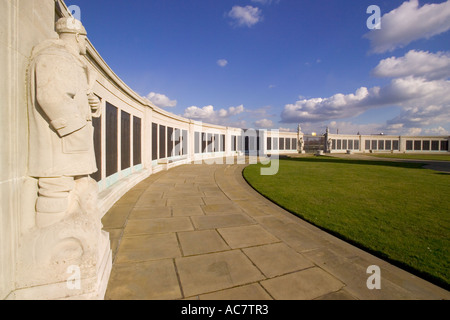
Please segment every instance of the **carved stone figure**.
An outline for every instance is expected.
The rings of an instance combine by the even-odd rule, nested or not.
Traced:
[[[327,143],[327,152],[328,152],[330,153],[332,149],[332,139],[330,138],[328,138]]]
[[[98,208],[98,185],[88,175],[97,171],[93,143],[92,116],[100,116],[100,101],[91,91],[96,78],[82,58],[86,53],[86,32],[80,21],[73,18],[61,18],[56,24],[56,30],[60,38],[47,40],[33,48],[29,70],[29,99],[28,103],[29,125],[29,176],[38,179],[38,195],[36,203],[35,224],[21,234],[18,255],[16,285],[24,297],[39,295],[39,299],[50,299],[70,297],[103,298],[112,263],[109,242],[109,234],[102,230],[101,217]],[[80,286],[73,287],[67,284],[72,266],[79,270]]]
[[[304,142],[303,137],[300,137],[299,142],[299,152],[302,153],[303,153],[304,149]]]
[[[73,18],[61,18],[56,25],[56,30],[59,35],[59,39],[45,41],[34,48],[32,54],[32,59],[29,71],[30,89],[29,100],[29,175],[39,179],[39,195],[36,205],[37,217],[37,224],[42,227],[48,226],[59,221],[64,217],[69,205],[69,196],[75,185],[75,178],[84,177],[97,171],[93,143],[93,136],[92,115],[99,116],[100,108],[100,101],[91,91],[96,76],[81,58],[86,52],[86,31],[81,22]]]

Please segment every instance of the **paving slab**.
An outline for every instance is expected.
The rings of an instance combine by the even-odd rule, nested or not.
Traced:
[[[131,211],[129,217],[130,220],[148,219],[151,218],[167,218],[172,216],[172,211],[171,207],[153,206],[151,207],[137,207],[132,210]]]
[[[181,255],[176,235],[172,233],[165,234],[149,235],[129,237],[124,237],[121,242],[116,258],[116,263],[139,262],[171,258],[176,257],[180,257]]]
[[[185,216],[195,216],[204,215],[204,213],[201,206],[199,205],[195,206],[176,206],[172,208],[172,214],[174,217]]]
[[[172,218],[162,218],[150,219],[132,220],[128,221],[127,225],[124,232],[125,235],[131,235],[150,234],[163,233],[194,230],[189,217],[174,217]]]
[[[223,203],[217,203],[213,204],[207,203],[208,204],[202,206],[203,210],[207,215],[222,214],[229,214],[242,213],[243,211],[239,206],[232,202],[232,201],[228,200],[227,202]],[[209,202],[207,199],[205,202]]]
[[[183,290],[186,297],[202,294],[229,288],[258,281],[265,278],[261,273],[243,253],[238,249],[233,251],[229,251],[175,259],[175,261]]]
[[[218,229],[218,231],[232,249],[238,248],[242,248],[271,243],[277,242],[281,241],[268,232],[258,225],[250,225],[248,226],[242,226],[226,228],[222,228]]]
[[[178,233],[178,237],[184,256],[196,255],[215,252],[229,250],[230,248],[216,230],[201,230],[203,231],[180,232]]]
[[[110,232],[111,246],[113,253],[113,266],[105,298],[117,300],[134,299],[198,299],[221,300],[311,299],[330,300],[371,299],[450,299],[449,292],[386,262],[331,235],[287,212],[259,194],[247,184],[241,174],[246,164],[194,164],[180,166],[152,175],[124,195],[102,219],[105,231]],[[367,268],[371,265],[379,265],[381,272],[381,290],[370,290],[367,286]]]
[[[103,228],[105,229],[109,229],[122,228],[124,227],[128,218],[133,207],[132,205],[117,205],[112,208],[111,209],[102,219]]]
[[[330,293],[335,292],[343,288],[345,284],[320,268],[315,267],[309,269],[270,279],[261,282],[261,284],[276,300],[308,300],[317,298]]]
[[[315,265],[308,259],[283,243],[277,243],[266,245],[243,249],[243,251],[263,273],[266,277],[271,278],[285,274],[313,267]]]
[[[105,300],[153,300],[180,299],[182,296],[174,264],[172,259],[160,260],[138,263],[115,264],[112,269],[108,287],[105,296]]]
[[[254,224],[255,222],[248,217],[242,214],[226,214],[222,215],[197,216],[191,218],[196,229],[213,229],[225,227],[239,226],[243,225]]]
[[[262,288],[260,284],[254,283],[255,284],[246,285],[224,290],[218,291],[213,293],[200,295],[199,298],[201,300],[221,300],[228,301],[232,300],[236,301],[237,300],[254,301],[273,300],[271,296]]]

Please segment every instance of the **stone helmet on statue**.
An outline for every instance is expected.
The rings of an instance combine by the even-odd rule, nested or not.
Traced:
[[[65,18],[60,18],[56,23],[56,32],[59,34],[65,33],[69,33],[83,35],[87,35],[86,29],[84,27],[80,21],[72,17],[63,17]]]

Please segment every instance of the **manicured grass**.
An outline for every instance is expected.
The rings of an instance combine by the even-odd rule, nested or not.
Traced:
[[[422,164],[379,161],[352,160],[323,157],[309,157],[304,158],[280,160],[280,168],[278,174],[271,176],[260,176],[260,164],[248,166],[243,173],[246,180],[260,193],[289,211],[326,230],[375,254],[445,287],[450,288],[450,175],[422,169]]]
[[[450,161],[450,155],[448,154],[390,154],[392,153],[380,154],[374,153],[372,154],[364,154],[364,155],[383,158],[405,159],[422,160],[447,161]]]

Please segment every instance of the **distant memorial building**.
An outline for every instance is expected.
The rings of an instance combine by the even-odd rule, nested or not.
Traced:
[[[314,152],[330,153],[419,152],[449,153],[449,136],[436,136],[347,135],[327,133],[315,136],[304,134],[299,124],[297,132],[284,132],[226,127],[198,122],[175,115],[159,108],[130,89],[110,68],[85,36],[90,30],[84,30],[80,21],[72,18],[63,0],[9,0],[0,2],[1,21],[0,46],[2,85],[0,91],[2,114],[0,130],[1,151],[0,202],[0,299],[103,299],[112,266],[109,234],[101,230],[101,218],[125,193],[152,174],[180,165],[208,159]]]

